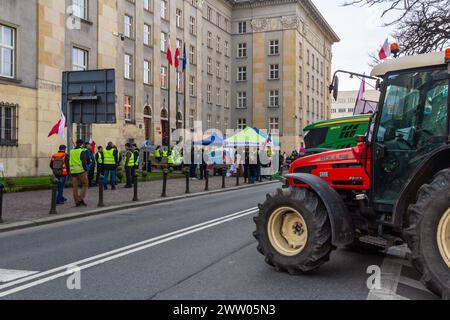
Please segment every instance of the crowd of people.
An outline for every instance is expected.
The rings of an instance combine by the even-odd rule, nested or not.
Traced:
[[[136,144],[126,143],[125,150],[122,154],[114,143],[109,142],[105,148],[98,146],[96,153],[93,149],[91,143],[78,140],[68,155],[66,145],[60,145],[58,152],[53,155],[50,162],[50,166],[57,181],[57,205],[63,205],[68,201],[64,196],[64,190],[69,174],[72,179],[74,201],[77,207],[87,206],[85,200],[87,193],[89,187],[94,187],[102,183],[104,190],[108,190],[108,185],[110,185],[112,191],[117,189],[117,172],[119,167],[122,163],[125,170],[126,180],[125,188],[132,188],[133,179],[137,169],[139,168],[140,155],[140,151]],[[100,181],[100,177],[103,177],[103,182]]]

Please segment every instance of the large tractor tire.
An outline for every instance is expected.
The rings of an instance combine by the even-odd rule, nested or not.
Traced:
[[[274,195],[268,195],[265,203],[261,205],[259,215],[254,218],[256,225],[255,237],[258,241],[258,251],[265,256],[265,262],[279,271],[283,271],[295,275],[313,271],[317,269],[329,260],[331,252],[335,249],[331,243],[332,236],[330,223],[326,209],[322,202],[314,192],[301,188],[290,188],[286,189],[279,189]]]
[[[412,252],[411,259],[413,264],[422,275],[422,282],[433,292],[439,295],[444,299],[450,299],[450,169],[442,171],[436,175],[433,181],[429,184],[422,186],[418,193],[417,203],[410,206],[408,210],[409,216],[409,227],[405,232],[405,237]]]

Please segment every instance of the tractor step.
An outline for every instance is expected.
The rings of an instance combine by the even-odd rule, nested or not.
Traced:
[[[360,237],[359,240],[360,242],[368,244],[385,249],[386,249],[392,246],[392,245],[391,241],[388,240],[380,237],[370,236],[362,236],[364,237]]]

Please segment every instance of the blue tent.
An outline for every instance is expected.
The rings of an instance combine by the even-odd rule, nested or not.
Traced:
[[[194,145],[211,146],[223,146],[224,142],[224,138],[216,133],[213,133],[211,136],[206,139],[199,141],[194,142]]]

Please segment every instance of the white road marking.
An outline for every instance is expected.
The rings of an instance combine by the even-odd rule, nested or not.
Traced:
[[[0,269],[0,283],[9,282],[18,279],[23,278],[39,272],[37,271],[32,271],[18,270]]]
[[[124,247],[75,262],[50,270],[32,275],[0,286],[0,290],[16,285],[36,279],[40,279],[35,281],[16,287],[6,291],[0,292],[0,297],[4,297],[56,279],[67,276],[67,269],[77,265],[79,271],[89,268],[147,249],[191,234],[195,233],[253,214],[257,212],[257,207],[246,210],[223,217],[215,219],[193,226],[176,231],[154,238]],[[59,271],[63,271],[56,274],[43,278],[42,277]]]
[[[407,252],[406,247],[394,247],[389,249],[387,253],[388,257],[384,259],[383,263],[381,267],[381,289],[371,289],[368,295],[367,300],[409,300],[406,298],[400,296],[396,294],[399,281],[400,281],[401,273],[403,265],[400,261],[405,259]]]

